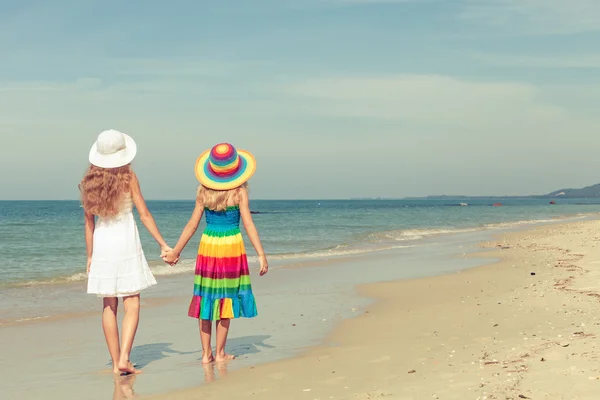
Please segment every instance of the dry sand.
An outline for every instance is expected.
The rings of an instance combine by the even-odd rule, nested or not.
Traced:
[[[596,338],[600,330],[598,306],[600,297],[600,220],[548,226],[528,231],[503,235],[496,243],[486,243],[485,247],[494,249],[487,257],[499,257],[503,260],[495,264],[439,277],[375,284],[361,288],[362,294],[381,300],[359,317],[343,322],[323,344],[296,358],[232,372],[225,374],[226,367],[215,366],[199,373],[221,376],[212,383],[194,389],[153,397],[157,399],[308,399],[401,399],[405,400],[450,399],[493,399],[572,400],[600,398],[600,360]]]

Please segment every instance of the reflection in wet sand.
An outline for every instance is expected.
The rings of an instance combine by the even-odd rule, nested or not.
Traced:
[[[202,366],[204,370],[204,378],[206,383],[214,382],[217,378],[217,374],[215,373],[215,369],[218,373],[218,378],[223,378],[228,374],[227,366],[228,362],[214,362],[209,364],[203,364]]]
[[[222,378],[224,378],[227,374],[228,373],[227,366],[228,362],[220,362],[215,364],[219,373],[219,377]]]
[[[114,381],[114,389],[113,400],[119,400],[132,399],[136,397],[135,392],[133,387],[137,375],[128,375],[126,376],[115,376]]]
[[[204,379],[206,383],[214,382],[216,378],[214,364],[212,363],[208,363],[210,364],[203,364],[202,366],[204,370]]]

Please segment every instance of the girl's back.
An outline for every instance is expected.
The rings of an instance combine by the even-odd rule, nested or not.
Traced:
[[[206,221],[208,230],[217,230],[237,228],[239,232],[240,216],[240,210],[238,205],[234,205],[232,206],[228,206],[225,210],[219,211],[212,210],[205,208]]]
[[[172,262],[177,260],[181,252],[196,231],[203,215],[206,215],[206,228],[200,242],[196,264],[193,295],[189,306],[188,315],[199,320],[203,352],[202,363],[231,360],[233,356],[225,354],[225,347],[231,319],[242,317],[250,318],[257,315],[256,304],[251,285],[245,248],[240,229],[240,222],[243,222],[249,237],[259,256],[261,268],[260,275],[264,275],[268,269],[266,258],[249,210],[247,182],[254,173],[256,165],[254,158],[249,152],[236,149],[228,143],[221,143],[202,153],[196,162],[195,173],[201,184],[196,200],[196,205],[191,217],[174,249],[164,257],[165,261]],[[216,321],[217,331],[216,358],[213,354],[211,344],[212,321]]]
[[[100,134],[90,150],[89,157],[90,165],[79,186],[81,192],[85,218],[85,237],[88,260],[87,264],[88,278],[87,292],[103,298],[102,326],[113,364],[113,373],[138,373],[129,358],[139,320],[140,292],[156,283],[143,252],[136,223],[132,211],[135,205],[142,222],[161,247],[162,252],[166,254],[170,249],[160,234],[143,198],[137,178],[131,169],[130,164],[137,152],[137,146],[131,137],[115,130],[108,130]],[[125,316],[122,326],[122,338],[120,342],[116,315],[119,298],[123,298]]]

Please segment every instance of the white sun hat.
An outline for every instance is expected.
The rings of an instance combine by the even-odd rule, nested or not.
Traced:
[[[101,132],[92,147],[89,154],[89,162],[94,165],[101,168],[117,168],[129,164],[135,157],[137,150],[137,146],[134,140],[129,136],[117,130],[110,129]]]

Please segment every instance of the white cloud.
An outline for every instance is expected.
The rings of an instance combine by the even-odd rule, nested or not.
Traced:
[[[312,113],[333,116],[367,118],[409,122],[426,126],[453,126],[457,127],[486,128],[496,131],[510,127],[513,131],[525,127],[551,125],[557,122],[563,123],[569,116],[569,111],[559,104],[548,101],[544,89],[528,83],[510,82],[487,82],[463,80],[447,76],[431,75],[399,75],[380,77],[338,77],[308,80],[287,85],[280,89],[293,98],[304,100],[301,104],[305,107],[311,107]]]
[[[578,55],[542,56],[528,56],[505,54],[476,54],[474,57],[489,64],[499,66],[521,67],[542,68],[576,68],[595,69],[600,68],[600,54]]]
[[[145,59],[118,59],[112,60],[106,63],[106,68],[110,70],[114,76],[157,76],[200,77],[204,76],[211,77],[226,76],[246,70],[251,67],[264,65],[264,63],[256,61],[232,62],[226,62],[211,60],[192,60],[170,59]]]
[[[437,1],[441,1],[439,0],[327,0],[325,1],[341,4],[365,4],[388,3],[401,3],[418,2]]]
[[[213,85],[213,91],[222,88],[222,81],[230,86],[236,77],[236,73],[258,64],[253,62],[237,63],[203,60],[117,59],[109,59],[97,64],[91,71],[85,71],[96,75],[76,77],[62,80],[22,80],[0,81],[0,123],[7,124],[59,123],[63,120],[75,121],[100,120],[127,113],[133,118],[142,114],[149,118],[157,118],[160,112],[178,107],[182,109],[189,110],[208,99],[206,86]],[[31,115],[37,116],[32,120]]]
[[[71,196],[86,160],[87,150],[96,133],[111,126],[133,134],[142,149],[138,160],[139,172],[159,182],[171,175],[185,177],[186,184],[178,181],[168,188],[156,183],[148,198],[171,196],[186,198],[195,184],[189,167],[199,151],[221,140],[231,141],[256,152],[263,166],[255,188],[270,196],[352,196],[363,190],[384,195],[405,194],[424,194],[441,191],[488,193],[546,191],[575,182],[592,181],[597,162],[594,152],[598,145],[596,125],[589,115],[579,116],[571,105],[563,102],[566,92],[570,101],[580,101],[580,93],[598,93],[597,89],[541,87],[519,82],[477,81],[437,75],[396,75],[392,76],[310,78],[287,83],[273,93],[265,82],[254,82],[254,86],[235,87],[236,91],[223,98],[219,87],[209,87],[206,92],[170,92],[163,76],[145,83],[158,92],[150,94],[124,83],[112,83],[93,77],[60,84],[42,82],[0,84],[0,136],[10,140],[11,146],[0,149],[0,165],[8,167],[24,156],[31,160],[20,176],[31,184],[19,189],[20,197],[35,197],[39,187],[43,187],[45,197]],[[358,163],[348,166],[344,157],[358,158],[366,152],[379,154],[367,170]],[[299,184],[279,187],[267,183],[281,181],[283,170],[302,171],[293,176]],[[346,180],[333,188],[322,176],[323,169],[346,176]],[[369,184],[356,190],[353,178],[362,176]],[[303,160],[307,157],[315,160],[317,167],[303,168]],[[391,179],[408,186],[387,187]],[[0,184],[15,185],[8,177]],[[290,149],[282,156],[277,156],[281,148]],[[591,104],[600,104],[600,99],[589,98]],[[244,97],[238,91],[255,90]],[[57,175],[63,177],[57,184],[51,177]],[[557,184],[560,173],[565,178]]]
[[[594,0],[464,0],[464,7],[461,17],[479,24],[487,29],[497,29],[512,34],[568,34],[600,31],[600,1]]]
[[[198,99],[203,97],[205,93],[202,82],[183,80],[163,79],[132,82],[110,82],[89,78],[64,83],[48,82],[22,82],[0,83],[0,123],[5,124],[30,126],[88,124],[94,124],[98,122],[120,120],[147,121],[160,119],[162,114],[172,114],[179,109],[188,111],[194,106],[188,103],[190,98]]]

